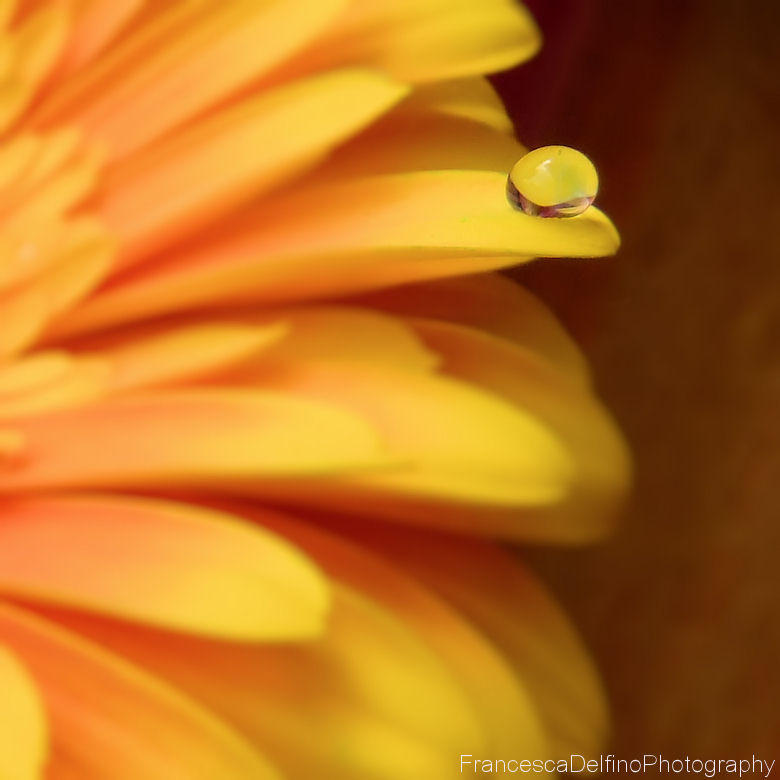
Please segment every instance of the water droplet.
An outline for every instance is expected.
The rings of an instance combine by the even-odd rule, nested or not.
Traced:
[[[507,199],[514,208],[532,216],[561,218],[577,216],[585,211],[594,200],[598,189],[598,176],[592,162],[582,153],[565,146],[548,146],[533,150],[520,159],[512,168],[507,179]]]

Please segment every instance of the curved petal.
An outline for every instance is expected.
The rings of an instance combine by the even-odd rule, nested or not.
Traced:
[[[428,372],[434,370],[440,363],[435,353],[425,348],[421,340],[408,325],[398,318],[371,309],[342,305],[321,305],[303,307],[274,309],[267,315],[241,313],[235,317],[238,323],[258,323],[262,328],[265,321],[279,321],[285,324],[285,333],[266,349],[255,363],[254,368],[263,372],[262,365],[282,360],[291,361],[312,361],[325,360],[336,363],[349,363],[391,365],[413,371]],[[238,383],[254,373],[251,364],[245,363],[229,376]]]
[[[421,321],[416,327],[425,342],[444,358],[443,369],[450,374],[499,394],[553,431],[571,459],[573,470],[569,489],[559,502],[543,507],[530,508],[520,517],[495,518],[506,534],[556,541],[585,541],[600,537],[611,528],[619,508],[624,504],[631,477],[631,465],[627,447],[617,428],[599,402],[587,389],[510,342],[461,326]]]
[[[362,129],[403,97],[406,88],[370,71],[346,70],[323,74],[245,99],[132,156],[107,172],[99,213],[122,244],[121,266],[132,265],[145,255],[187,236],[251,197],[257,197],[320,159],[339,142]],[[258,154],[257,149],[273,149],[273,154]]]
[[[112,390],[126,390],[134,388],[176,384],[203,378],[248,359],[277,342],[285,334],[285,326],[278,322],[272,322],[264,327],[218,322],[179,328],[168,327],[148,335],[142,332],[134,334],[134,338],[105,346],[100,351],[100,356],[110,362],[112,368],[110,384]]]
[[[174,3],[158,10],[116,44],[110,52],[76,74],[71,75],[43,101],[31,124],[46,127],[63,123],[80,127],[89,137],[105,143],[112,157],[123,157],[224,100],[297,50],[323,29],[344,5],[344,0],[267,0],[232,0],[228,3]],[[98,32],[93,25],[92,42],[84,8],[69,46],[69,62],[87,57]],[[108,16],[123,12],[118,8],[110,14],[109,9],[123,5],[112,0],[91,5],[92,25],[114,23]]]
[[[483,274],[478,276],[461,277],[439,280],[435,284],[427,283],[400,287],[363,296],[355,302],[395,314],[431,320],[435,319],[484,331],[528,349],[544,360],[549,361],[575,381],[579,380],[586,387],[590,382],[589,369],[582,353],[552,312],[534,295],[517,283],[500,274]]]
[[[402,105],[403,110],[413,113],[422,114],[432,113],[469,119],[483,124],[505,133],[513,133],[513,126],[502,100],[487,78],[478,76],[466,78],[435,82],[418,86]]]
[[[512,0],[376,0],[368,2],[353,0],[347,11],[333,27],[333,32],[302,53],[294,65],[301,71],[347,64],[362,64],[382,69],[394,77],[411,82],[429,82],[494,72],[509,68],[533,56],[539,48],[540,36],[533,18],[521,4]]]
[[[0,638],[0,736],[0,776],[5,780],[37,780],[42,776],[48,752],[48,727],[46,715],[35,681],[17,656],[5,648]]]
[[[146,0],[118,0],[108,3],[103,0],[80,0],[73,9],[67,47],[63,59],[59,64],[59,75],[71,72],[93,59],[115,38],[133,16],[144,4]]]
[[[2,95],[0,99],[0,131],[5,131],[19,116],[30,103],[59,58],[67,38],[68,26],[68,13],[66,7],[59,3],[50,3],[34,11],[7,33],[6,50],[9,56],[4,69]]]
[[[618,248],[618,235],[608,218],[593,207],[579,217],[562,220],[535,218],[513,211],[505,198],[505,175],[485,171],[430,171],[352,179],[278,194],[210,236],[124,278],[120,278],[74,312],[55,331],[57,336],[162,313],[240,301],[263,302],[309,299],[366,290],[448,274],[457,275],[524,262],[537,255],[586,257],[610,254]]]
[[[247,641],[296,639],[321,633],[328,605],[328,588],[315,567],[290,545],[274,535],[225,514],[146,499],[62,496],[49,498],[12,499],[3,502],[0,517],[0,592],[196,634]]]
[[[472,170],[497,171],[505,175],[525,152],[525,148],[509,134],[474,119],[445,112],[419,113],[403,108],[389,114],[352,140],[337,149],[324,166],[315,173],[317,179],[364,176],[419,171],[452,170]]]
[[[139,634],[118,630],[108,622],[66,617],[70,624],[172,680],[204,701],[262,743],[279,766],[293,776],[349,780],[395,780],[400,776],[448,780],[457,775],[457,757],[461,752],[485,755],[509,753],[543,758],[549,751],[533,704],[500,653],[453,610],[399,570],[361,548],[309,526],[247,506],[237,510],[300,544],[334,579],[334,611],[326,634],[318,641],[294,648],[246,647],[186,642],[173,636],[150,632]]]
[[[399,460],[395,467],[352,473],[307,483],[307,489],[292,491],[278,484],[275,493],[298,504],[339,507],[363,511],[370,496],[372,515],[389,516],[403,515],[410,504],[418,507],[415,517],[423,522],[448,525],[450,509],[460,506],[469,508],[543,506],[558,503],[569,491],[572,465],[552,430],[524,410],[472,385],[443,376],[368,365],[342,365],[325,362],[291,363],[261,371],[263,385],[295,397],[314,399],[355,411],[365,417],[379,433],[387,452]]]
[[[194,486],[199,488],[229,486],[235,489],[261,488],[264,479],[350,471],[389,463],[387,455],[380,451],[377,433],[362,419],[345,408],[269,392],[206,390],[170,392],[96,402],[87,406],[16,420],[12,426],[24,436],[27,450],[14,469],[0,471],[0,492],[7,493],[29,488],[82,487],[153,487]]]
[[[415,532],[400,534],[355,523],[344,530],[388,559],[449,601],[498,646],[528,690],[540,714],[556,758],[567,758],[574,753],[596,758],[604,750],[609,734],[609,716],[605,694],[594,664],[579,637],[561,609],[516,556],[493,545]]]
[[[269,780],[280,777],[260,754],[220,720],[162,682],[56,626],[21,610],[0,604],[0,642],[22,658],[39,684],[51,722],[52,753],[50,763],[52,776],[86,780],[105,778],[107,766],[115,780],[168,780],[172,777],[212,780],[216,778],[253,778]]]

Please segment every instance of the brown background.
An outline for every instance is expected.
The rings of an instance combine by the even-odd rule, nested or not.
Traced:
[[[598,202],[617,222],[625,244],[616,260],[539,262],[515,273],[553,306],[589,354],[602,395],[614,411],[634,449],[638,475],[634,497],[618,533],[602,546],[580,550],[535,550],[528,552],[581,628],[604,673],[614,709],[616,753],[625,756],[655,751],[691,757],[736,757],[753,752],[780,759],[780,268],[780,170],[777,93],[780,82],[780,3],[715,0],[696,2],[623,2],[619,0],[539,0],[529,3],[546,35],[545,50],[533,63],[496,78],[523,139],[530,147],[558,142],[581,148],[596,161],[603,183]]]

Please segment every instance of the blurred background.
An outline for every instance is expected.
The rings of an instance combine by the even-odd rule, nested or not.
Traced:
[[[625,756],[660,751],[671,756],[734,757],[755,752],[774,758],[780,748],[780,363],[780,114],[780,3],[745,0],[687,0],[626,3],[619,0],[527,0],[545,35],[545,47],[534,62],[495,78],[525,145],[567,144],[592,157],[602,177],[599,204],[617,223],[624,241],[618,258],[592,261],[544,260],[513,273],[551,305],[589,355],[599,391],[618,419],[634,450],[637,470],[636,490],[618,531],[605,544],[584,550],[527,550],[582,631],[602,670],[613,706],[616,754]]]

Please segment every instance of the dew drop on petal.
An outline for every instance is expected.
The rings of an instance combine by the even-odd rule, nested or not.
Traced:
[[[508,175],[506,191],[508,200],[512,207],[531,216],[563,218],[576,216],[583,213],[592,203],[598,191],[598,176],[592,162],[582,152],[563,146],[546,146],[529,152],[515,164]]]

